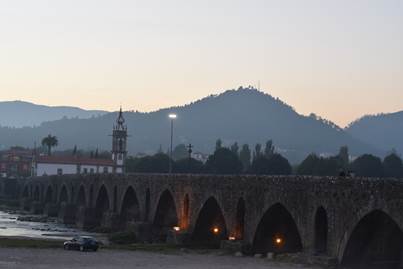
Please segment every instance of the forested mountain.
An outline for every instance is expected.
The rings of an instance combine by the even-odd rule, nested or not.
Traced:
[[[355,137],[360,139],[368,144],[375,145],[380,148],[386,151],[390,151],[394,149],[399,153],[403,153],[403,111],[398,112],[386,114],[373,115],[365,116],[354,122],[349,125],[346,129],[346,131]]]
[[[44,122],[58,120],[64,117],[71,118],[89,118],[93,116],[104,115],[106,111],[93,110],[89,111],[74,107],[62,106],[57,106],[53,107],[41,105],[37,105],[32,103],[20,101],[10,101],[6,102],[0,102],[0,126],[7,127],[30,127],[37,126]]]
[[[352,154],[359,154],[367,152],[378,154],[376,149],[354,138],[337,126],[314,115],[308,116],[299,115],[292,107],[269,95],[251,88],[241,88],[237,90],[229,90],[219,95],[208,97],[184,106],[170,108],[148,113],[132,112],[124,113],[130,134],[129,143],[129,150],[132,155],[138,152],[151,153],[157,151],[161,144],[163,150],[168,149],[170,134],[170,123],[167,115],[173,111],[179,116],[175,121],[175,144],[184,143],[193,143],[195,151],[207,153],[212,152],[217,138],[221,138],[226,146],[236,141],[240,144],[249,143],[252,147],[257,143],[263,143],[269,139],[273,139],[278,151],[288,157],[291,162],[297,162],[311,152],[335,154],[340,146],[348,145]],[[42,123],[39,127],[29,128],[0,128],[0,144],[7,146],[17,145],[26,146],[32,146],[35,141],[39,142],[41,138],[51,133],[59,138],[59,149],[71,148],[75,145],[84,149],[93,148],[110,149],[112,125],[117,117],[117,113],[110,113],[89,119],[64,119]]]

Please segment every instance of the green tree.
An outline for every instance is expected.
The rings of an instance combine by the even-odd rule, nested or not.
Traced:
[[[42,146],[46,147],[47,148],[47,152],[50,157],[51,154],[51,150],[52,148],[57,146],[58,144],[58,140],[56,136],[52,136],[50,133],[48,136],[42,139]]]
[[[397,154],[393,153],[384,158],[383,164],[384,174],[385,176],[390,177],[400,178],[403,177],[403,165],[402,160]]]
[[[187,158],[176,161],[174,164],[173,171],[176,173],[187,173],[198,174],[203,172],[203,162],[197,160],[192,158],[191,159]]]
[[[173,160],[180,160],[188,157],[188,150],[186,146],[187,145],[182,144],[178,144],[174,149],[172,155]]]
[[[340,160],[338,157],[331,157],[329,158],[319,158],[319,163],[318,161],[317,166],[314,171],[314,175],[321,176],[338,176],[343,169],[342,168]]]
[[[240,160],[242,163],[244,171],[248,170],[251,164],[251,151],[248,144],[244,144],[242,147],[242,148],[239,155]]]
[[[381,159],[375,156],[368,154],[364,154],[356,159],[352,164],[352,168],[355,173],[359,176],[366,177],[382,177],[384,173],[383,172],[383,167]]]
[[[252,164],[250,168],[250,173],[264,175],[287,175],[291,174],[292,170],[292,168],[287,159],[282,156],[279,154],[273,154],[269,159],[265,156],[261,156],[255,159]]]
[[[77,145],[75,145],[73,150],[72,155],[75,156],[77,155]]]
[[[235,155],[232,151],[227,148],[218,148],[213,155],[210,155],[206,163],[206,168],[207,172],[211,173],[220,174],[239,174],[242,170],[242,164],[237,155]]]
[[[167,173],[169,169],[169,161],[170,159],[168,155],[163,153],[158,153],[152,156],[147,156],[140,158],[137,159],[139,160],[130,160],[130,164],[134,166],[129,169],[134,171],[132,172],[149,173]]]
[[[297,167],[297,174],[302,175],[328,176],[338,176],[342,167],[339,157],[333,157],[327,158],[319,157],[315,154],[311,154]]]
[[[272,140],[268,140],[266,143],[265,147],[264,154],[267,158],[272,158],[270,157],[274,154],[275,150],[275,146],[274,148],[273,142]]]
[[[217,139],[216,143],[215,150],[217,150],[221,148],[222,148],[222,140],[221,139]]]
[[[313,154],[308,155],[306,159],[298,166],[297,170],[297,174],[302,175],[314,175],[317,167],[320,160],[318,156],[316,154],[312,153]]]
[[[340,160],[343,170],[346,171],[348,169],[349,165],[349,150],[347,146],[344,146],[340,148],[339,152],[338,157]]]
[[[270,172],[271,175],[287,175],[291,174],[292,170],[292,168],[288,160],[280,154],[274,153],[269,160]]]
[[[238,155],[239,153],[239,147],[237,142],[236,142],[231,146],[231,150],[234,154]]]
[[[261,143],[260,145],[259,143],[255,145],[254,158],[255,159],[259,158],[261,156],[261,152],[262,148]]]

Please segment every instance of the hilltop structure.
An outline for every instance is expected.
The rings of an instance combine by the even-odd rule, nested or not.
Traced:
[[[112,158],[110,159],[87,158],[76,156],[34,156],[32,168],[32,176],[76,174],[123,174],[125,171],[125,162],[127,154],[127,128],[123,114],[122,109],[120,109],[118,118],[117,118],[116,123],[113,127],[112,142]]]

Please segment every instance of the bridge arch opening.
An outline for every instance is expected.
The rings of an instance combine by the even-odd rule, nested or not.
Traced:
[[[50,203],[54,202],[53,201],[53,190],[51,186],[48,186],[46,191],[45,198],[45,204]]]
[[[74,203],[75,191],[75,189],[73,185],[71,185],[71,203]]]
[[[118,192],[117,187],[115,184],[113,194],[113,211],[116,212],[117,210],[117,190]]]
[[[22,197],[24,198],[28,198],[29,196],[29,190],[28,186],[25,186],[23,190]]]
[[[33,195],[34,201],[40,201],[40,190],[39,186],[35,186],[34,193],[34,197]]]
[[[183,212],[182,223],[182,227],[183,229],[187,229],[189,225],[189,217],[190,211],[189,213],[190,207],[190,203],[189,196],[190,195],[186,194],[183,203]]]
[[[140,220],[140,208],[136,193],[135,193],[134,189],[130,185],[127,189],[124,196],[121,208],[121,212],[120,214],[122,223],[124,224],[128,224],[128,223]]]
[[[315,243],[315,252],[318,254],[326,254],[327,250],[328,234],[328,219],[326,211],[323,207],[319,207],[317,210],[315,217],[315,230],[314,237]]]
[[[264,254],[269,252],[280,253],[291,253],[300,252],[302,248],[301,238],[296,224],[292,216],[284,206],[278,203],[270,207],[263,216],[256,231],[253,243],[254,252]]]
[[[146,191],[145,202],[145,206],[144,221],[146,221],[146,223],[149,219],[150,211],[150,190],[148,187]]]
[[[154,227],[155,239],[160,242],[166,242],[167,236],[169,231],[173,229],[173,227],[178,226],[178,219],[175,202],[173,197],[171,193],[167,190],[165,190],[160,197],[157,208],[153,223]]]
[[[86,204],[86,198],[85,189],[83,185],[81,185],[79,189],[77,200],[78,207],[79,206],[85,206]]]
[[[89,207],[92,207],[94,202],[94,188],[92,184],[90,186],[89,202]]]
[[[97,199],[95,205],[95,220],[96,226],[100,226],[102,223],[103,217],[105,212],[107,212],[110,208],[110,201],[108,193],[106,188],[105,185],[102,185],[98,192]]]
[[[63,185],[60,192],[59,198],[59,202],[60,204],[63,203],[68,203],[68,196],[67,187],[64,185]]]
[[[237,206],[236,217],[235,238],[238,240],[243,240],[244,236],[245,218],[245,202],[243,198],[240,198],[238,201]]]
[[[204,204],[202,208],[199,213],[194,230],[192,236],[192,243],[204,247],[219,248],[221,240],[227,240],[227,228],[224,216],[220,207],[217,201],[214,197],[210,197]]]
[[[403,232],[392,218],[382,211],[378,210],[375,210],[362,218],[354,229],[350,237],[344,252],[342,261],[342,265],[347,268],[387,268],[394,269],[401,268],[401,256],[403,249]]]

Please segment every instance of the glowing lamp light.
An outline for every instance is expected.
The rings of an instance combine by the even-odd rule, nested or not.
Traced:
[[[218,227],[214,227],[213,229],[213,233],[216,234],[218,234],[220,231]]]
[[[173,230],[177,232],[181,231],[180,230],[180,227],[176,226],[172,228],[174,229]]]
[[[177,115],[175,114],[169,114],[169,118],[172,119],[176,119],[177,117]]]
[[[275,242],[277,245],[281,245],[283,243],[283,239],[279,237],[278,236],[275,240]]]
[[[229,239],[229,241],[235,241],[237,239],[233,236],[231,236],[227,239]]]

